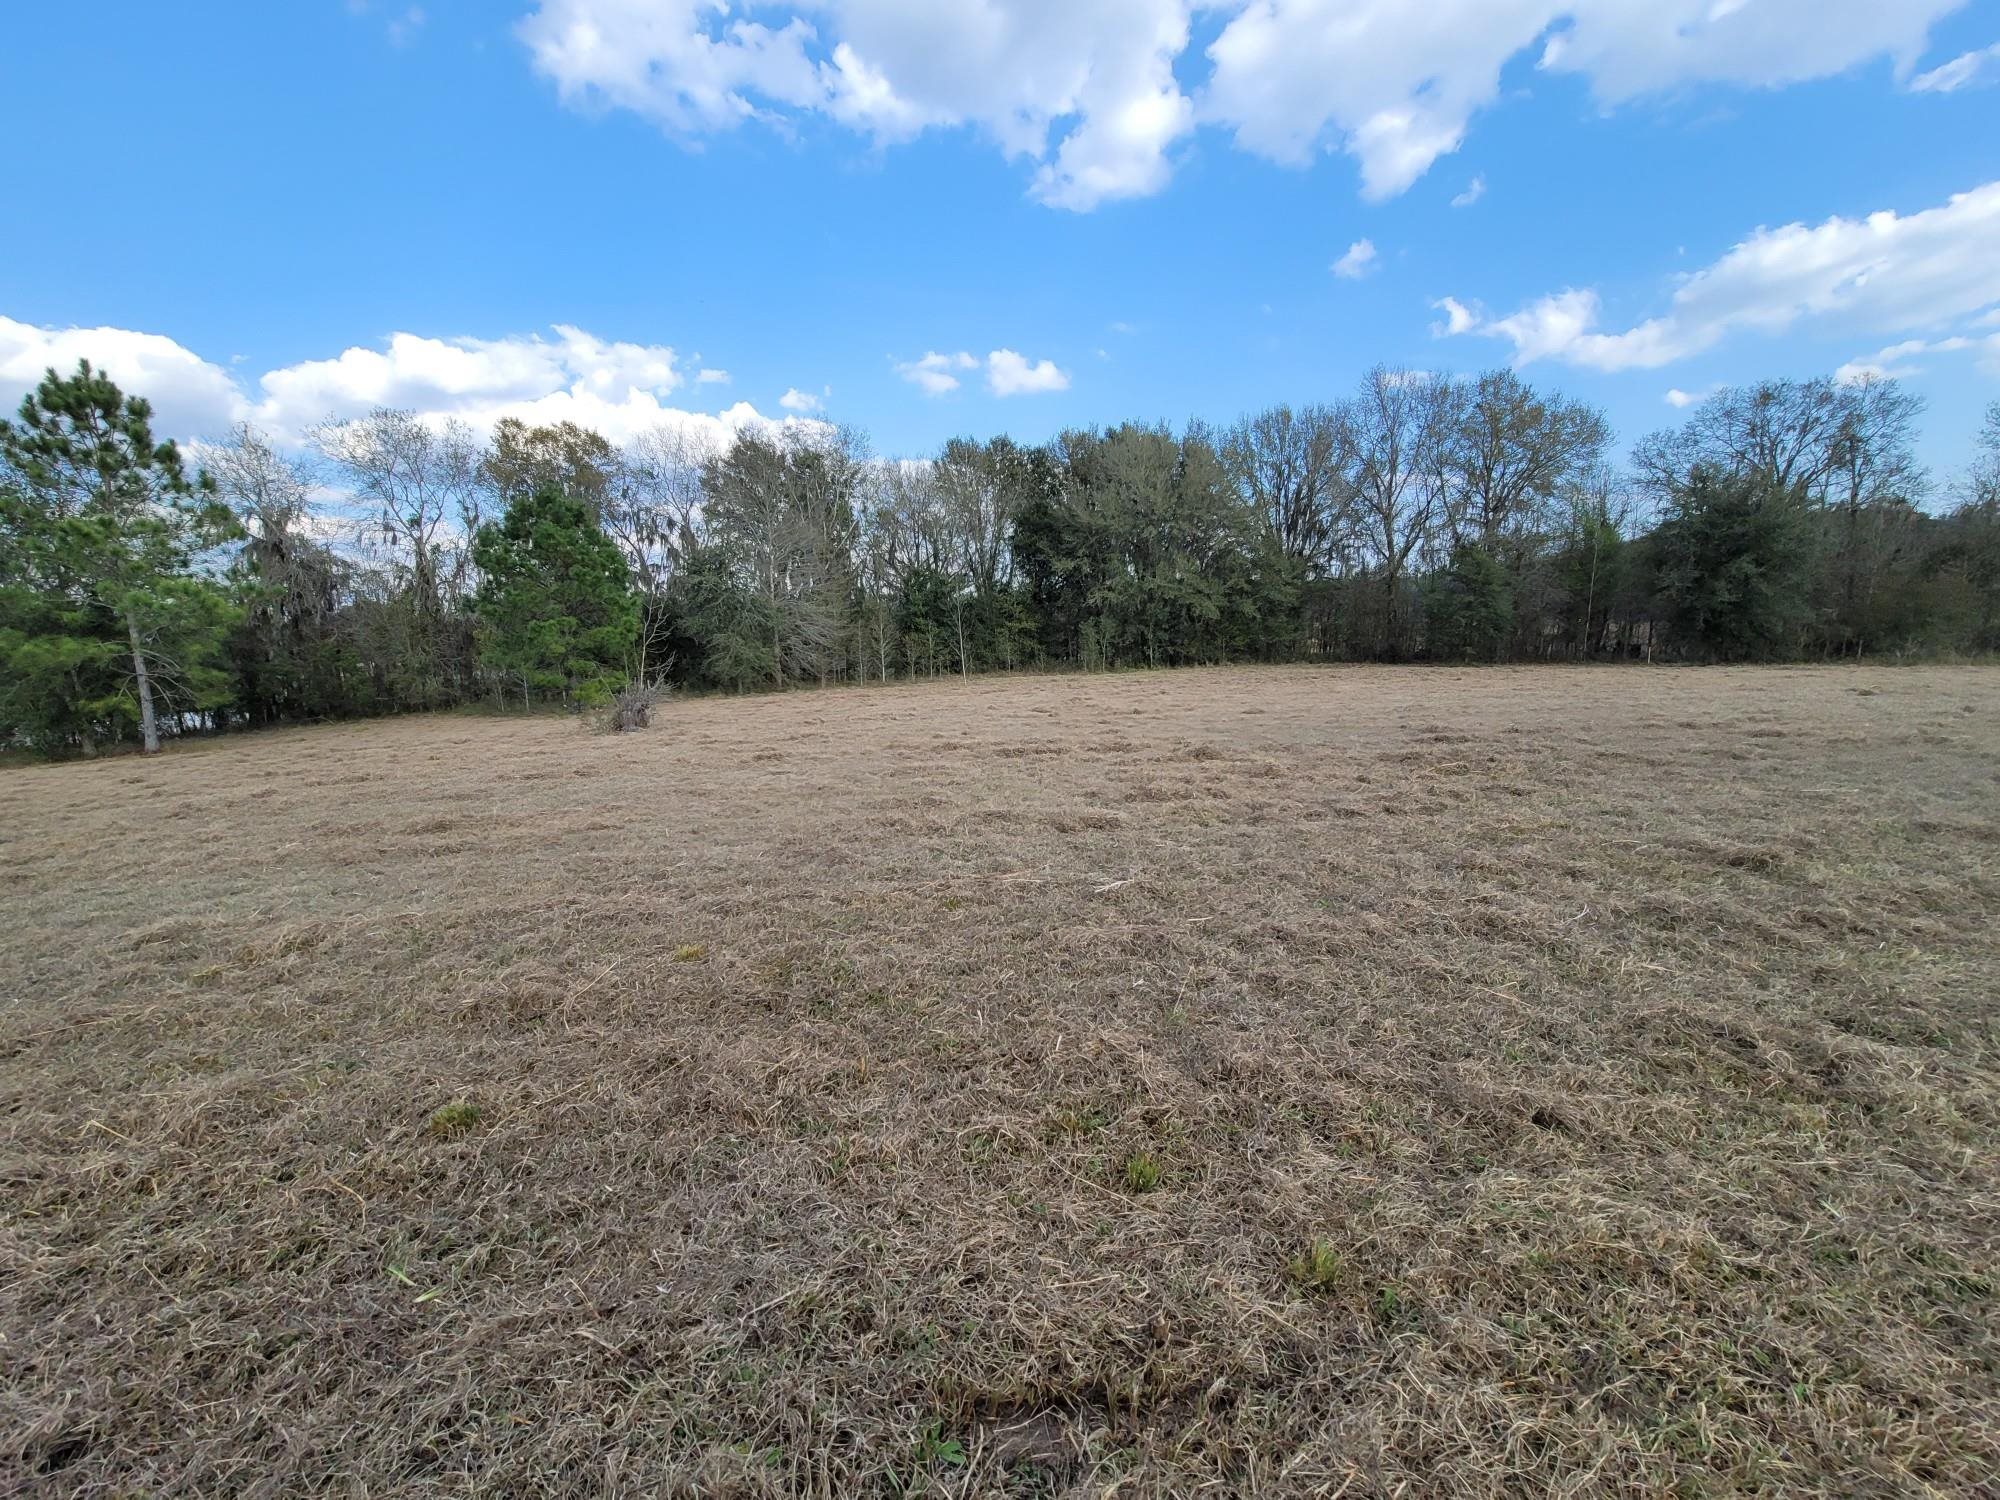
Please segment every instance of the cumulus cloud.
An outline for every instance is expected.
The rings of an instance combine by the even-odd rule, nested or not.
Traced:
[[[1233,129],[1239,146],[1278,161],[1305,164],[1320,147],[1336,146],[1357,160],[1365,196],[1381,199],[1402,192],[1438,159],[1459,148],[1473,115],[1499,100],[1501,71],[1511,60],[1536,48],[1543,70],[1581,75],[1604,107],[1691,84],[1713,83],[1767,88],[1829,75],[1885,54],[1905,68],[1918,56],[1933,21],[1955,9],[1959,0],[1764,0],[1751,4],[1696,0],[1429,0],[1423,6],[1349,0],[1247,0],[1207,49],[1214,68],[1202,100],[1202,118]]]
[[[1670,388],[1665,394],[1663,398],[1667,404],[1677,409],[1682,409],[1695,404],[1702,399],[1699,395],[1676,388]]]
[[[998,397],[1065,390],[1070,377],[1050,359],[1031,361],[1010,348],[991,351],[984,361],[988,391]],[[961,374],[981,369],[982,361],[967,351],[949,352],[929,351],[919,359],[895,363],[896,373],[931,396],[942,396],[961,389]]]
[[[154,427],[161,436],[221,433],[245,414],[245,395],[230,371],[204,360],[167,336],[110,327],[47,329],[0,316],[0,414],[11,415],[22,397],[52,368],[67,375],[86,357],[129,393],[147,396],[154,404]]]
[[[991,352],[987,358],[987,385],[992,394],[997,397],[1062,391],[1068,388],[1070,377],[1047,358],[1032,362],[1015,351],[1003,348]]]
[[[970,127],[984,134],[1007,155],[1033,161],[1032,191],[1046,203],[1075,210],[1159,190],[1170,172],[1168,149],[1194,126],[1193,104],[1175,81],[1174,61],[1187,47],[1190,0],[793,0],[791,4],[754,4],[749,0],[542,0],[518,27],[536,68],[572,103],[630,109],[683,137],[801,111],[821,113],[882,143],[905,141],[930,128]]]
[[[1176,148],[1203,123],[1231,131],[1240,147],[1277,161],[1306,164],[1322,149],[1342,149],[1357,161],[1368,197],[1397,194],[1460,144],[1475,114],[1497,102],[1503,67],[1532,52],[1546,71],[1581,75],[1603,106],[1702,82],[1766,88],[1831,75],[1885,55],[1906,73],[1920,54],[1932,23],[1962,0],[1427,0],[1422,6],[1376,0],[792,0],[539,0],[517,28],[535,66],[572,105],[636,111],[679,138],[815,113],[888,145],[936,128],[972,128],[1030,167],[1031,192],[1048,204],[1076,210],[1159,191],[1170,178]],[[1190,21],[1197,7],[1225,18],[1203,54],[1190,52]]]
[[[1916,75],[1909,80],[1908,87],[1913,92],[1948,93],[1990,82],[2000,75],[2000,42],[1986,48],[1964,53],[1938,67]]]
[[[0,400],[10,409],[51,367],[66,372],[87,357],[132,394],[144,395],[155,404],[155,428],[163,437],[218,437],[238,422],[251,421],[283,443],[295,446],[321,420],[359,415],[379,405],[409,409],[432,421],[455,417],[483,430],[505,415],[540,424],[569,419],[621,443],[659,425],[689,430],[717,442],[744,428],[773,424],[745,402],[714,416],[676,408],[665,399],[684,383],[672,348],[603,339],[574,326],[558,325],[549,334],[490,339],[393,334],[379,347],[353,346],[335,355],[272,369],[250,383],[163,335],[116,328],[45,328],[0,317]]]
[[[1475,328],[1481,319],[1479,314],[1454,298],[1447,296],[1433,303],[1433,308],[1446,314],[1446,322],[1432,324],[1431,331],[1435,338],[1466,333]]]
[[[1482,334],[1511,342],[1517,365],[1550,358],[1602,371],[1661,367],[1713,347],[1737,332],[1775,334],[1806,321],[1828,332],[1851,331],[1919,335],[1988,313],[2000,299],[2000,259],[1991,250],[2000,240],[2000,181],[1953,196],[1946,204],[1906,215],[1884,210],[1861,218],[1832,217],[1817,225],[1793,224],[1754,232],[1711,265],[1679,280],[1666,312],[1618,332],[1600,331],[1601,303],[1595,290],[1571,288],[1549,295],[1503,318],[1489,318],[1477,306],[1448,298],[1438,304],[1450,317],[1443,334]]]
[[[1371,239],[1364,238],[1353,243],[1342,256],[1332,263],[1330,268],[1336,276],[1346,279],[1361,279],[1377,268],[1378,253]]]
[[[725,370],[714,368],[704,368],[699,371],[697,378],[698,384],[729,384],[731,380],[730,374]]]
[[[941,396],[961,388],[957,372],[977,369],[979,363],[968,351],[949,354],[930,351],[917,360],[897,363],[895,367],[899,375],[932,396]]]
[[[806,414],[820,410],[823,405],[822,397],[794,388],[789,388],[779,399],[778,404],[793,413]]]

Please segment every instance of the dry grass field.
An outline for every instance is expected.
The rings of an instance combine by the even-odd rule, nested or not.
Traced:
[[[948,683],[673,703],[650,734],[593,737],[568,722],[447,716],[273,733],[0,777],[0,1489],[60,1494],[1992,1495],[2000,1454],[2000,670],[1270,669]]]

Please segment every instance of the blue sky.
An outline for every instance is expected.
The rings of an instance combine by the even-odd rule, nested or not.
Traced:
[[[1228,419],[1261,405],[1341,396],[1372,362],[1466,371],[1501,364],[1604,405],[1625,444],[1679,417],[1669,398],[1763,376],[1890,369],[1928,399],[1926,456],[1944,472],[1966,460],[1983,405],[2000,396],[2000,54],[2000,4],[1897,0],[1239,0],[1194,10],[1183,0],[509,0],[505,3],[263,0],[190,6],[20,7],[0,62],[0,121],[12,146],[0,265],[0,399],[11,405],[44,365],[90,352],[191,437],[248,417],[295,441],[309,422],[383,402],[485,422],[502,410],[597,421],[615,437],[692,412],[729,423],[823,415],[860,424],[884,453],[921,453],[959,431],[1039,440],[1065,426],[1129,419]]]

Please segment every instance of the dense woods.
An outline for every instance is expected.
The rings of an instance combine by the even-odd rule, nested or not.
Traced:
[[[622,449],[584,428],[501,421],[489,436],[392,409],[322,425],[296,453],[247,428],[186,453],[152,433],[149,407],[87,366],[47,377],[0,432],[0,741],[57,754],[197,729],[430,709],[468,703],[591,706],[632,681],[739,690],[1031,668],[1109,669],[1244,660],[1783,659],[1981,653],[2000,649],[2000,403],[1990,409],[1972,472],[1940,483],[1914,459],[1919,400],[1892,382],[1778,381],[1717,392],[1617,465],[1603,415],[1502,370],[1465,381],[1379,368],[1333,404],[1273,408],[1223,428],[1136,425],[1066,432],[1044,446],[955,438],[928,460],[876,458],[859,432],[816,423],[746,430],[719,452],[665,426]]]

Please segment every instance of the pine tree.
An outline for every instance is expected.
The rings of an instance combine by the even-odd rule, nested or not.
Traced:
[[[1811,604],[1807,593],[1810,537],[1804,492],[1752,474],[1721,473],[1700,466],[1670,500],[1666,518],[1654,533],[1661,595],[1675,633],[1700,650],[1723,660],[1782,657],[1796,653]]]
[[[234,613],[218,581],[195,570],[200,554],[238,534],[235,521],[204,473],[190,479],[174,442],[154,442],[149,402],[129,397],[86,361],[67,379],[51,370],[21,405],[17,422],[0,421],[0,526],[8,560],[0,584],[0,661],[5,663],[6,688],[0,707],[12,732],[48,747],[86,744],[137,728],[146,754],[159,750],[162,709],[181,714],[219,708],[233,696],[222,648]]]
[[[1428,581],[1425,595],[1428,654],[1435,659],[1496,660],[1506,645],[1514,624],[1511,584],[1505,569],[1484,545],[1465,539],[1454,546],[1447,566]]]
[[[482,628],[482,662],[519,687],[525,703],[540,695],[585,704],[600,701],[632,671],[638,641],[639,605],[623,555],[596,523],[587,504],[546,485],[509,503],[501,521],[480,526],[474,541],[473,558],[482,575],[474,606]]]

